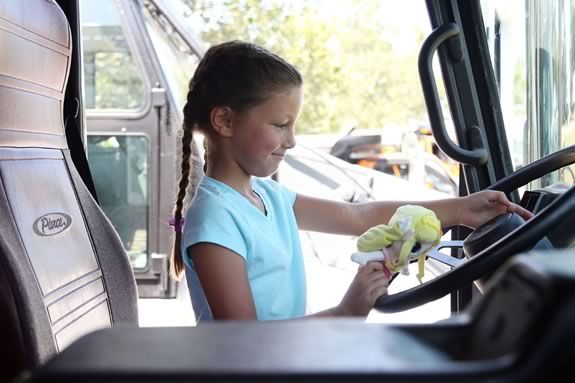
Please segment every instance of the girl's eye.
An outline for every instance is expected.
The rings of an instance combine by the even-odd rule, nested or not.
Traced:
[[[286,128],[290,125],[287,123],[283,124],[274,124],[274,126],[279,127],[277,128],[284,129]]]

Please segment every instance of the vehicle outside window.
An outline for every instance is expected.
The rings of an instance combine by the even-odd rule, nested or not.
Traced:
[[[119,134],[96,133],[88,123],[87,154],[91,171],[101,207],[112,222],[123,242],[133,267],[144,271],[148,264],[148,228],[149,196],[148,171],[150,146],[146,135],[136,136],[127,135],[123,132]],[[118,4],[113,0],[96,1],[81,1],[82,35],[84,68],[85,100],[89,122],[91,115],[108,113],[119,114],[141,113],[149,96],[145,86],[147,81],[142,68],[137,62],[125,30]]]
[[[163,67],[158,55],[166,58],[171,51],[155,52],[143,18],[143,8],[140,2],[124,0],[80,0],[86,108],[87,156],[100,204],[121,237],[135,272],[139,296],[143,298],[174,298],[177,293],[177,284],[168,277],[168,260],[172,245],[170,227],[166,224],[172,212],[176,169],[175,163],[177,142],[176,128],[180,125],[176,101],[182,96],[179,91],[169,92],[172,83],[165,73],[174,74],[175,67]],[[165,39],[176,41],[172,35]]]

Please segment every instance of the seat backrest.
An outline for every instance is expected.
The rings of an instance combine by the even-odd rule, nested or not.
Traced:
[[[63,121],[63,102],[71,61],[72,38],[67,19],[58,5],[52,0],[0,0],[0,295],[0,364],[10,360],[13,370],[36,367],[86,333],[121,322],[137,323],[137,295],[134,275],[120,238],[85,186],[72,163],[66,139]]]

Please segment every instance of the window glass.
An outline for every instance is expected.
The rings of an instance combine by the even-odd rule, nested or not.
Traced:
[[[146,268],[148,262],[148,212],[149,208],[148,181],[149,145],[148,138],[144,136],[108,135],[101,135],[89,134],[88,139],[88,147],[89,165],[95,184],[100,206],[111,221],[119,235],[129,256],[133,268],[138,269]]]
[[[512,0],[503,1],[497,0],[482,0],[482,6],[486,35],[490,49],[490,55],[493,62],[494,71],[498,86],[507,139],[513,164],[515,169],[524,166],[528,161],[524,152],[527,124],[526,85],[526,53],[525,30],[525,2]]]
[[[80,11],[81,15],[85,93],[85,104],[87,109],[106,110],[115,109],[126,110],[138,110],[144,107],[146,99],[143,73],[136,63],[126,37],[118,7],[114,0],[87,1],[80,1]]]
[[[498,83],[503,114],[514,165],[520,167],[575,143],[575,83],[574,79],[575,63],[575,47],[573,43],[575,36],[575,2],[571,0],[546,1],[542,0],[482,0],[482,6],[485,26],[495,73]],[[531,187],[543,187],[558,182],[574,183],[575,166],[570,166],[548,175],[533,183]]]

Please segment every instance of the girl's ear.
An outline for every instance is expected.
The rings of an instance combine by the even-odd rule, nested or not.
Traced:
[[[226,106],[217,106],[212,109],[210,115],[210,120],[211,124],[215,131],[219,133],[222,137],[232,137],[232,122],[233,112],[231,108]]]

